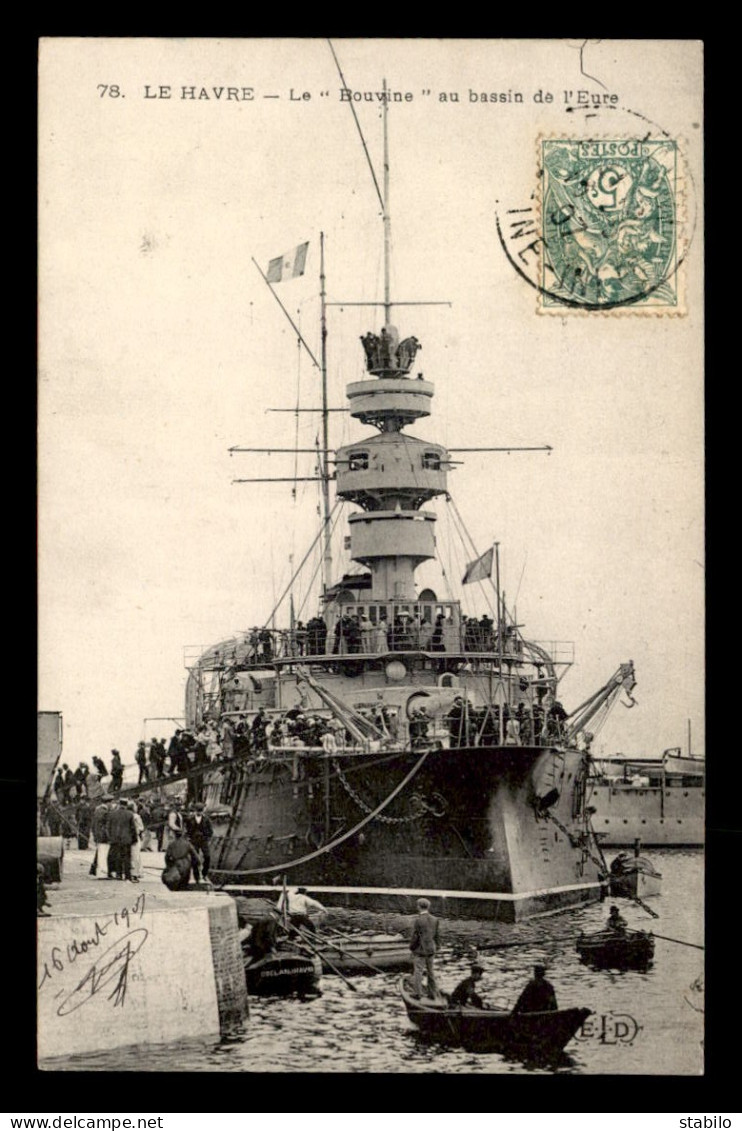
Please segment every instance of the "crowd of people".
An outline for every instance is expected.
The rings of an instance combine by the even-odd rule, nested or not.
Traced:
[[[474,707],[462,696],[456,696],[446,717],[451,745],[460,746],[531,745],[542,745],[562,740],[564,736],[564,725],[568,717],[565,709],[558,700],[554,700],[546,707],[538,700],[534,702],[532,707],[522,700],[515,706],[493,704],[479,708]],[[420,731],[420,711],[426,714],[424,706],[418,709],[418,724],[416,735],[419,745]]]
[[[276,659],[307,656],[342,655],[377,655],[400,651],[416,651],[488,654],[502,653],[510,663],[523,656],[523,643],[515,625],[503,625],[500,636],[492,617],[485,614],[480,617],[461,614],[459,629],[453,638],[453,621],[442,611],[434,615],[413,605],[412,610],[400,608],[389,617],[382,611],[374,623],[362,607],[358,613],[347,612],[338,617],[330,629],[323,616],[315,616],[305,623],[299,619],[291,630],[254,627],[222,657],[225,663],[232,663],[238,668],[270,664]]]
[[[96,850],[90,868],[90,875],[102,879],[114,879],[138,882],[142,879],[142,852],[156,849],[165,851],[165,868],[162,881],[173,890],[180,890],[189,884],[192,872],[196,880],[207,879],[211,864],[209,843],[213,835],[213,827],[202,802],[185,807],[179,801],[148,807],[145,802],[119,798],[101,802],[92,810],[89,836],[95,842]],[[178,875],[167,874],[173,866]],[[188,867],[183,867],[182,860],[187,860]],[[79,847],[89,847],[87,841]]]
[[[195,730],[176,729],[170,740],[153,737],[150,742],[140,741],[134,754],[133,762],[138,771],[136,785],[157,782],[176,775],[188,774],[191,769],[219,759],[223,754],[221,730],[208,720]],[[95,800],[108,791],[118,793],[123,788],[125,767],[119,751],[114,748],[111,752],[110,769],[100,757],[91,758],[93,769],[83,760],[73,772],[67,763],[62,763],[56,772],[53,783],[53,795],[61,806],[73,805],[85,798]]]

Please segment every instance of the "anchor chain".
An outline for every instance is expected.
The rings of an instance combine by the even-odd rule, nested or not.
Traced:
[[[431,796],[439,804],[437,809],[417,793],[412,793],[409,803],[415,808],[415,812],[403,817],[390,817],[380,813],[376,819],[382,823],[391,824],[405,824],[421,819],[426,812],[436,817],[442,817],[445,813],[448,806],[442,795],[436,792]],[[369,814],[373,811],[373,807],[368,805],[351,785],[337,761],[333,760],[333,767],[344,789],[362,812]]]
[[[580,839],[573,834],[560,820],[550,812],[547,809],[543,814],[548,819],[555,823],[560,830],[566,835],[572,847],[578,847],[580,844]]]
[[[556,824],[559,829],[566,835],[572,847],[580,847],[586,859],[590,859],[602,873],[607,873],[607,867],[604,859],[600,859],[591,852],[586,843],[589,839],[589,834],[583,833],[576,835],[570,832],[568,828],[553,814],[547,810],[544,815],[549,819]]]

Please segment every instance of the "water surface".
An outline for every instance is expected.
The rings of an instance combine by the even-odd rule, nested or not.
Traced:
[[[580,963],[573,941],[580,932],[598,929],[607,919],[608,902],[510,928],[483,922],[442,921],[442,948],[437,963],[440,986],[448,991],[466,974],[472,945],[478,945],[486,972],[479,991],[490,1004],[513,1004],[530,975],[533,962],[545,961],[560,1007],[585,1006],[594,1011],[580,1039],[572,1039],[558,1065],[545,1067],[510,1061],[497,1054],[473,1054],[424,1042],[408,1019],[398,991],[399,974],[352,977],[353,990],[336,976],[323,976],[321,997],[311,1001],[251,998],[249,1022],[227,1038],[101,1052],[46,1061],[44,1067],[64,1070],[279,1072],[352,1072],[484,1074],[700,1074],[703,1070],[703,995],[691,988],[703,970],[703,951],[657,939],[654,964],[646,973],[594,971]],[[650,930],[695,943],[703,943],[703,851],[664,849],[649,854],[663,874],[663,893],[647,902],[661,916],[656,921],[637,905],[621,900],[621,910],[630,927]],[[409,930],[409,917],[334,913],[332,925]],[[522,945],[485,953],[487,944],[518,940]]]

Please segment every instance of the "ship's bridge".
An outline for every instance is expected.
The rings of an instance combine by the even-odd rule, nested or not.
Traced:
[[[335,633],[338,623],[355,620],[360,626],[360,651],[370,654],[411,650],[457,652],[462,649],[460,604],[456,601],[439,601],[432,590],[424,590],[416,600],[374,600],[367,597],[357,600],[350,590],[340,592],[325,613],[329,633]],[[334,648],[328,636],[328,653]],[[339,638],[345,638],[341,630]]]

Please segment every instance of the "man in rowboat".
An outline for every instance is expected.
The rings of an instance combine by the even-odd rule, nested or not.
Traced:
[[[546,967],[537,963],[534,967],[534,977],[524,988],[513,1009],[513,1014],[524,1013],[536,1013],[557,1011],[558,1007],[554,987],[545,979]]]
[[[430,901],[423,897],[417,900],[418,914],[414,921],[410,946],[413,962],[413,976],[414,996],[422,998],[422,976],[425,970],[427,977],[427,997],[437,999],[438,993],[434,970],[434,959],[439,943],[439,921],[430,912]]]
[[[482,999],[476,991],[476,986],[483,976],[484,968],[480,963],[472,963],[470,976],[459,983],[449,997],[449,1004],[453,1006],[473,1006],[480,1009],[486,1008]]]
[[[285,902],[290,925],[298,929],[313,934],[315,933],[315,923],[310,916],[314,916],[315,920],[321,920],[326,914],[326,910],[320,902],[308,896],[306,887],[299,887],[295,889],[288,889],[279,896],[277,910],[282,914]]]
[[[607,928],[618,934],[625,934],[627,929],[627,924],[625,919],[620,915],[618,907],[615,904],[610,907],[609,917],[606,924]]]

